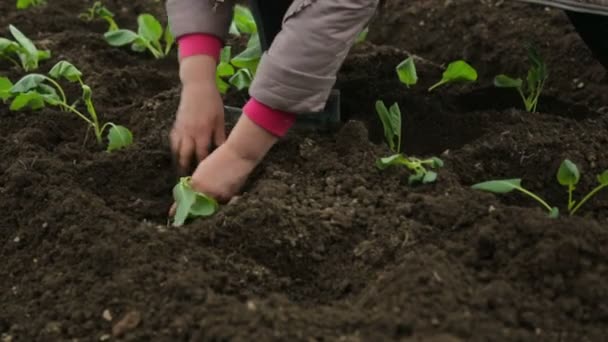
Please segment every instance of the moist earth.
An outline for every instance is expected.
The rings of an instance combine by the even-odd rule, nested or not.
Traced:
[[[575,161],[584,172],[578,194],[595,186],[595,175],[608,168],[605,70],[592,57],[561,11],[509,1],[387,1],[371,24],[370,41],[354,48],[339,76],[344,124],[326,133],[296,130],[278,144],[251,177],[242,194],[209,219],[195,221],[179,229],[169,226],[167,215],[176,178],[167,137],[179,100],[180,86],[175,52],[163,61],[108,45],[103,41],[104,22],[85,23],[76,17],[90,2],[66,0],[28,11],[15,11],[13,2],[0,3],[0,26],[6,36],[8,23],[15,24],[40,46],[52,49],[54,57],[40,66],[44,72],[62,58],[73,62],[83,71],[102,117],[133,129],[135,145],[109,155],[96,145],[79,118],[51,108],[36,112],[12,112],[0,105],[0,304],[0,333],[3,341],[200,341],[204,340],[373,341],[603,341],[608,331],[608,193],[598,195],[574,218],[566,214],[566,192],[555,181],[555,172],[565,157]],[[445,163],[435,184],[409,187],[405,169],[377,170],[374,160],[389,153],[373,109],[376,99],[399,103],[404,116],[404,151],[412,155],[441,157]],[[525,44],[534,40],[549,65],[550,78],[537,115],[522,111],[517,94],[491,87],[495,73],[523,74],[526,70]],[[552,219],[534,202],[517,194],[495,195],[473,191],[469,186],[486,179],[523,177],[524,185],[560,207],[563,217]],[[463,57],[479,70],[480,81],[471,85],[454,85],[430,93],[425,90],[441,76],[443,64]],[[139,0],[127,2],[106,1],[121,25],[134,29],[135,16],[145,11],[165,17],[160,2]],[[416,56],[420,84],[408,89],[397,81],[393,68],[410,53]],[[3,62],[0,73],[16,81],[23,74]],[[226,103],[239,106],[247,96],[231,92]],[[77,88],[67,90],[70,97],[78,96]]]

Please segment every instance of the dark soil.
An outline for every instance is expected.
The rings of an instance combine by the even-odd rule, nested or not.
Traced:
[[[334,133],[294,133],[276,146],[254,175],[241,196],[212,217],[178,229],[168,226],[166,214],[175,180],[167,137],[179,99],[176,55],[161,61],[106,45],[101,36],[105,25],[82,23],[75,15],[86,7],[87,1],[64,0],[42,9],[16,13],[10,1],[0,3],[0,28],[12,23],[55,54],[53,59],[41,65],[44,72],[61,58],[75,62],[93,88],[98,109],[108,119],[133,129],[137,144],[123,151],[107,154],[85,137],[85,127],[77,118],[49,108],[38,112],[12,112],[0,105],[0,333],[2,341],[201,341],[205,340],[284,341],[603,341],[608,333],[608,193],[600,194],[576,217],[549,218],[536,203],[516,194],[498,196],[472,191],[469,185],[488,179],[522,177],[526,186],[559,206],[565,214],[565,192],[556,184],[554,172],[565,157],[575,161],[584,172],[579,193],[593,188],[595,175],[608,167],[605,71],[593,59],[561,12],[512,2],[461,0],[388,1],[372,26],[371,42],[353,50],[340,76],[344,116],[350,120]],[[439,155],[446,163],[436,184],[410,188],[404,169],[376,170],[374,159],[387,154],[372,107],[376,99],[399,103],[405,116],[405,152],[422,156]],[[490,88],[493,74],[526,70],[523,41],[537,40],[552,75],[538,115],[522,112],[516,95]],[[442,74],[438,65],[464,57],[480,70],[479,84],[448,87],[429,94],[425,89]],[[127,27],[141,11],[163,14],[162,6],[154,1],[137,0],[128,2],[106,1]],[[393,67],[407,55],[406,50],[423,58],[418,63],[421,84],[408,90],[397,82]],[[23,74],[0,63],[0,74],[16,79]],[[238,104],[242,96],[236,94],[230,104]]]

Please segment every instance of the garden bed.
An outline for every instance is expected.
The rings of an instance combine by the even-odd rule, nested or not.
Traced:
[[[0,105],[0,333],[3,341],[95,341],[112,338],[112,329],[127,315],[139,323],[116,338],[128,341],[272,340],[532,341],[602,341],[608,333],[608,193],[601,194],[576,216],[550,219],[536,203],[516,194],[497,196],[469,189],[472,184],[490,179],[522,177],[526,186],[564,208],[566,194],[554,177],[562,159],[573,159],[585,172],[579,190],[591,189],[595,175],[608,168],[608,118],[605,114],[608,95],[604,69],[594,60],[561,12],[512,2],[494,1],[388,1],[371,27],[370,42],[352,51],[337,81],[342,93],[344,125],[330,133],[295,131],[273,149],[246,186],[244,193],[214,216],[177,229],[168,225],[167,213],[175,180],[167,137],[180,96],[176,55],[160,61],[105,44],[103,23],[87,24],[75,16],[87,6],[83,1],[65,0],[44,8],[17,12],[10,1],[0,4],[2,33],[11,22],[55,55],[41,67],[45,71],[61,58],[74,62],[83,72],[102,116],[133,129],[135,145],[109,155],[84,137],[85,127],[79,119],[51,108],[36,112],[12,112]],[[372,106],[377,99],[399,103],[405,119],[405,152],[421,156],[439,155],[445,162],[436,184],[410,187],[403,169],[377,170],[374,160],[388,153]],[[491,87],[494,74],[523,72],[527,67],[524,42],[535,39],[549,66],[550,78],[537,115],[524,112],[515,93]],[[441,76],[440,63],[465,58],[480,71],[480,83],[448,87],[429,94],[425,89]],[[118,1],[107,1],[122,23],[131,23],[140,12],[164,13],[161,3],[139,0],[120,6]],[[406,50],[422,57],[418,62],[421,85],[408,89],[399,83],[393,68],[408,55]],[[22,73],[2,63],[0,74],[16,80]],[[243,95],[232,95],[230,104],[241,104]]]

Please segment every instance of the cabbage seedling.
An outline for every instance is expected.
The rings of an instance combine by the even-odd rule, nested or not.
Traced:
[[[47,50],[38,50],[32,41],[28,38],[19,30],[14,26],[10,24],[9,29],[15,41],[0,37],[0,59],[6,59],[17,67],[29,72],[37,69],[40,61],[46,60],[51,57],[51,52]]]
[[[401,125],[402,121],[401,117],[401,113],[397,103],[394,104],[388,109],[382,101],[376,101],[376,110],[380,118],[383,125],[385,138],[391,150],[394,154],[388,157],[378,159],[376,165],[379,169],[383,170],[391,166],[404,166],[414,173],[408,179],[409,184],[420,183],[425,184],[435,182],[437,178],[437,173],[427,168],[433,169],[443,167],[443,162],[440,158],[433,157],[429,159],[423,160],[413,157],[408,157],[401,153],[401,140],[402,136]]]
[[[251,12],[247,7],[240,5],[235,5],[233,13],[233,19],[231,23],[230,29],[229,33],[235,36],[240,36],[242,33],[250,35],[257,32],[257,28],[254,17]]]
[[[418,78],[416,68],[413,57],[410,56],[402,62],[396,67],[396,71],[400,81],[404,84],[409,88],[409,86],[417,84]]]
[[[109,24],[108,32],[118,30],[119,28],[117,24],[114,19],[114,14],[106,7],[100,1],[96,1],[93,5],[84,12],[79,15],[81,19],[89,22],[97,18],[105,20]]]
[[[466,62],[462,60],[458,60],[449,64],[445,71],[443,72],[442,79],[428,89],[429,92],[443,85],[451,83],[460,82],[473,82],[477,80],[478,76],[477,71],[470,65]]]
[[[574,215],[586,202],[600,191],[608,186],[608,169],[597,176],[598,185],[591,191],[579,202],[575,201],[573,194],[576,187],[580,180],[580,172],[576,164],[566,158],[561,164],[556,175],[559,184],[567,188],[568,196],[567,208],[570,215]],[[521,192],[539,202],[542,206],[548,210],[550,217],[555,218],[559,216],[559,209],[551,206],[537,195],[526,189],[521,186],[521,179],[507,179],[505,180],[494,180],[476,184],[471,187],[474,189],[501,194],[516,190]]]
[[[16,8],[19,9],[26,9],[30,7],[36,7],[44,5],[46,5],[46,0],[18,0],[16,4]]]
[[[570,215],[574,215],[586,202],[600,191],[606,187],[608,187],[608,170],[605,171],[597,176],[598,185],[578,202],[573,199],[573,193],[580,179],[580,172],[576,164],[566,159],[561,165],[556,176],[560,185],[567,187],[568,195],[568,208]]]
[[[173,219],[173,226],[178,227],[183,226],[186,220],[190,218],[205,217],[213,215],[219,207],[217,201],[210,197],[194,190],[191,185],[191,177],[182,177],[178,183],[173,187],[173,195],[176,205],[176,210]]]
[[[47,105],[59,107],[61,110],[73,113],[83,120],[93,129],[97,141],[101,146],[103,133],[108,129],[107,137],[108,141],[107,152],[129,146],[133,140],[132,133],[125,127],[109,122],[101,124],[92,100],[92,89],[81,80],[82,73],[71,63],[64,61],[60,61],[49,71],[48,75],[38,74],[28,74],[11,86],[7,95],[6,90],[8,82],[0,80],[0,96],[5,100],[12,98],[10,109],[14,111],[18,110],[29,109],[35,110],[43,108]],[[76,104],[69,104],[64,90],[58,82],[62,79],[72,83],[79,83],[82,90],[81,98],[87,110],[88,116],[77,109]]]
[[[518,91],[527,111],[533,113],[537,111],[538,102],[546,81],[548,77],[547,68],[545,63],[540,56],[537,50],[533,47],[529,47],[528,54],[531,65],[527,75],[527,82],[525,82],[520,78],[515,78],[502,74],[495,77],[494,82],[494,86],[501,88],[512,88]]]
[[[157,59],[163,58],[168,55],[175,41],[174,37],[171,33],[168,27],[164,29],[158,20],[153,16],[149,14],[142,14],[138,16],[138,33],[127,29],[119,29],[106,32],[104,36],[107,42],[111,45],[117,47],[125,46],[130,44],[133,51],[139,52],[143,52],[147,50]],[[161,40],[164,40],[164,48],[162,45]]]
[[[504,179],[502,180],[495,180],[479,183],[472,186],[473,189],[478,190],[500,194],[508,193],[516,190],[521,192],[530,197],[539,203],[548,211],[551,218],[557,218],[559,215],[559,208],[550,206],[547,202],[537,195],[521,186],[521,179]]]

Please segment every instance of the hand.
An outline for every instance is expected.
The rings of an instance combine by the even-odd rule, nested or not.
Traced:
[[[177,161],[178,166],[182,174],[188,173],[192,164],[192,159],[195,154],[199,162],[207,157],[212,142],[217,146],[223,145],[225,139],[224,112],[222,99],[215,82],[215,60],[208,56],[193,56],[184,59],[180,66],[180,77],[182,81],[182,89],[180,102],[173,128],[170,134],[171,147]]]
[[[227,141],[200,163],[192,176],[191,184],[194,189],[211,197],[222,203],[227,202],[240,191],[250,174],[276,142],[279,139],[250,120],[246,115],[242,115],[232,131]],[[175,208],[175,203],[169,212],[173,216]]]

